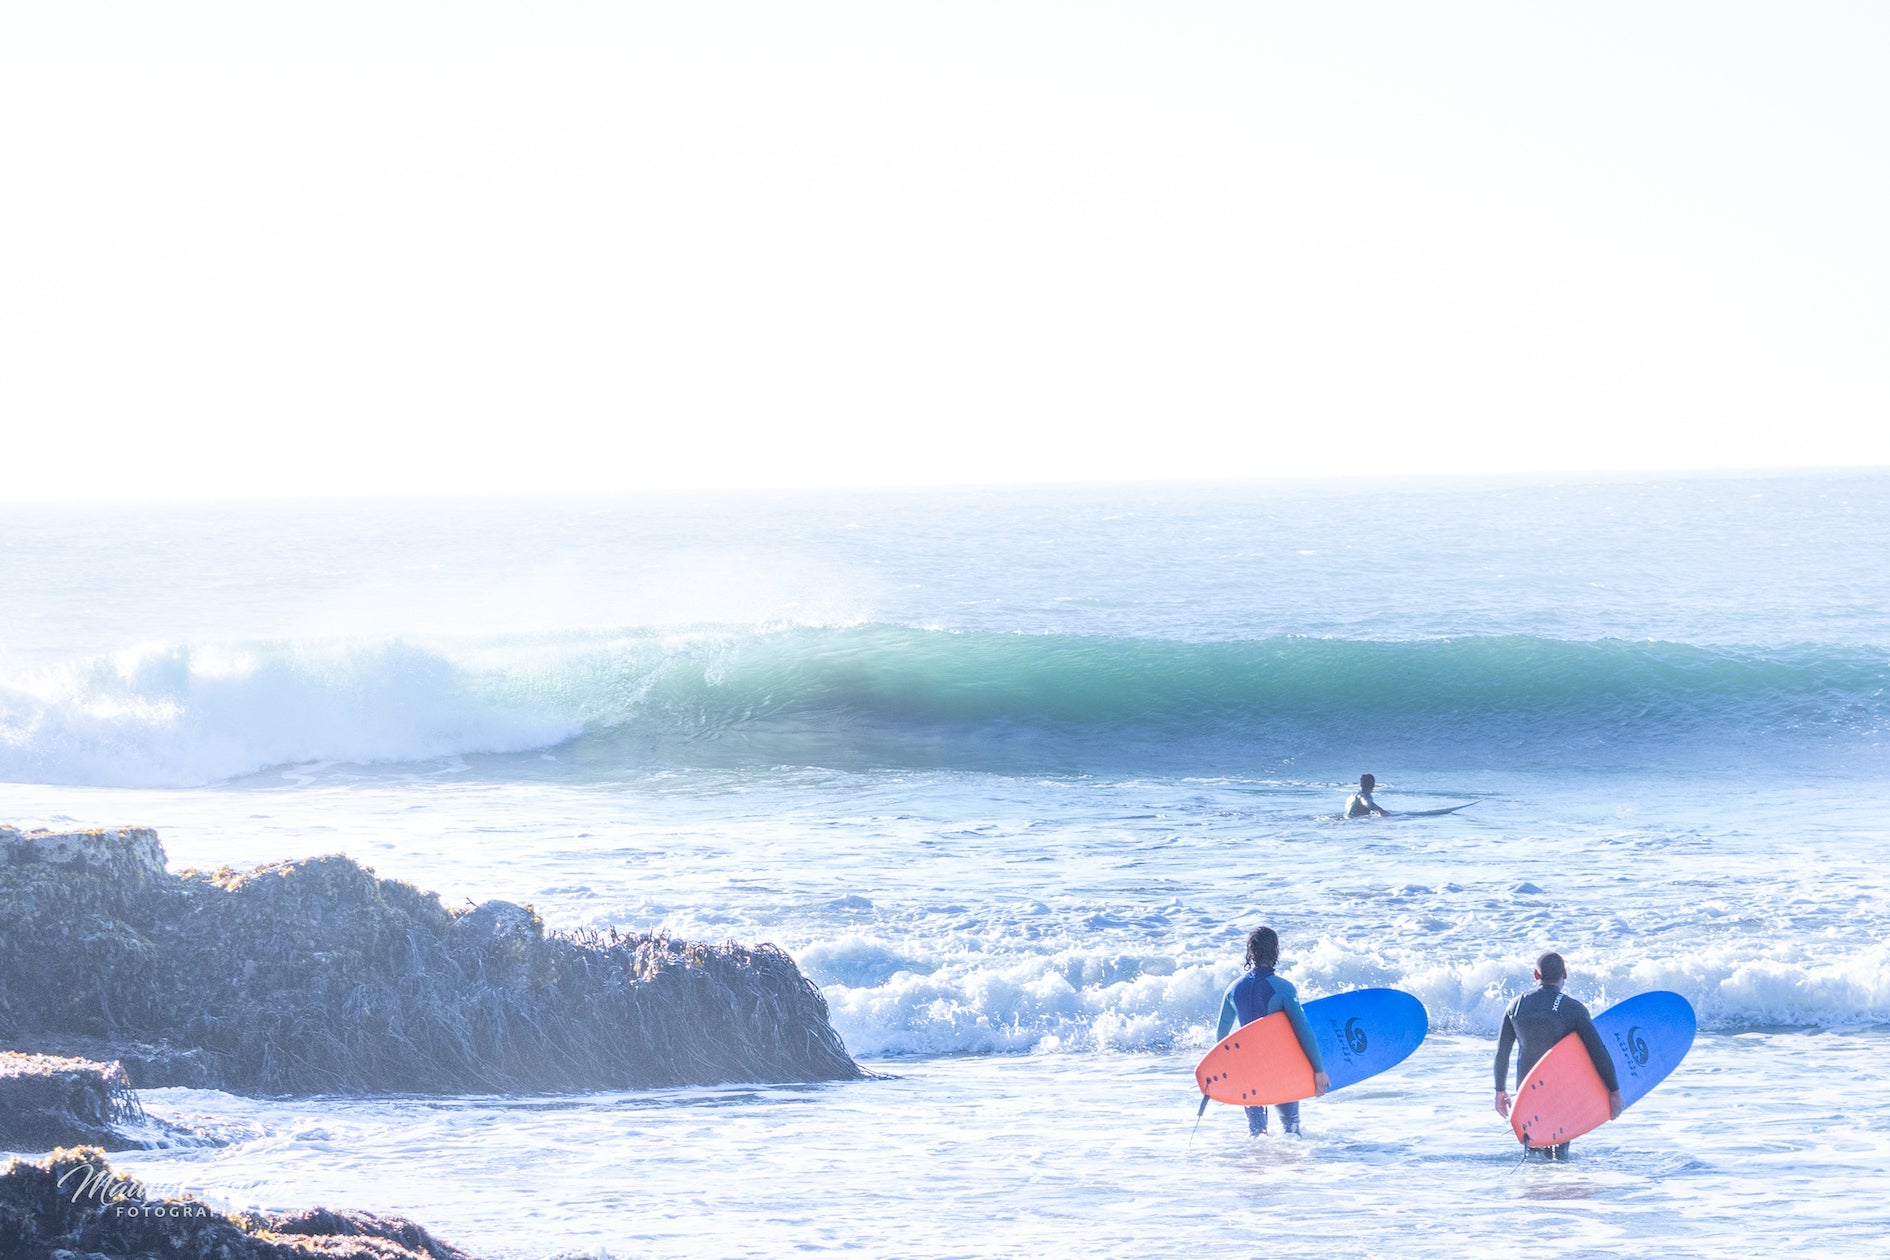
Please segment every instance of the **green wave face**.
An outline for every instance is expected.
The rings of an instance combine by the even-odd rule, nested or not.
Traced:
[[[1883,768],[1890,665],[1878,650],[1800,645],[1766,652],[1661,643],[1496,637],[1400,642],[1291,638],[1212,642],[947,631],[868,624],[857,627],[599,633],[483,640],[305,641],[159,649],[134,658],[100,658],[0,689],[0,781],[170,785],[212,782],[266,768],[315,762],[392,764],[471,754],[528,755],[556,747],[576,773],[610,773],[626,767],[784,765],[994,770],[1007,773],[1311,773],[1344,777],[1364,763],[1447,769],[1767,764],[1864,771]]]
[[[1301,638],[1205,643],[1100,638],[943,633],[890,626],[748,635],[623,666],[640,677],[634,702],[589,713],[589,738],[632,739],[676,757],[709,756],[710,745],[782,762],[911,764],[1020,769],[1116,769],[1137,764],[1198,762],[1203,769],[1367,749],[1478,763],[1518,755],[1532,758],[1734,754],[1793,747],[1865,755],[1880,747],[1890,670],[1883,653],[1804,646],[1765,653],[1657,643],[1575,643],[1522,636],[1396,643]]]

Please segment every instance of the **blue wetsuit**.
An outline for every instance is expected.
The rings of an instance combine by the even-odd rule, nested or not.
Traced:
[[[1292,984],[1276,975],[1271,967],[1255,967],[1231,984],[1225,994],[1216,1037],[1217,1042],[1235,1029],[1276,1012],[1284,1011],[1316,1075],[1324,1070],[1321,1056]],[[1299,1102],[1277,1104],[1285,1132],[1299,1132]],[[1268,1129],[1265,1106],[1245,1107],[1251,1134],[1262,1134]]]

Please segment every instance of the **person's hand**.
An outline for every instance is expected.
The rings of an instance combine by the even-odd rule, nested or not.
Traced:
[[[1330,1077],[1325,1071],[1319,1071],[1314,1074],[1315,1097],[1324,1096],[1330,1088]]]
[[[1625,1106],[1620,1090],[1610,1091],[1609,1098],[1610,1120],[1618,1119]]]
[[[1508,1119],[1510,1110],[1510,1097],[1507,1091],[1499,1089],[1495,1094],[1495,1109],[1497,1114],[1504,1119]]]

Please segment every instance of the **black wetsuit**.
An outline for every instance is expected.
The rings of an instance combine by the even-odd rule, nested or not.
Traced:
[[[1385,816],[1388,812],[1374,802],[1369,792],[1356,792],[1347,799],[1345,815],[1348,819],[1376,814]]]
[[[1612,1093],[1619,1089],[1618,1077],[1612,1061],[1583,1003],[1564,995],[1558,986],[1545,985],[1516,999],[1505,1012],[1494,1067],[1496,1090],[1506,1091],[1511,1047],[1518,1051],[1518,1085],[1541,1058],[1571,1031],[1580,1036],[1604,1086]],[[1559,1157],[1567,1154],[1567,1142],[1553,1148]]]

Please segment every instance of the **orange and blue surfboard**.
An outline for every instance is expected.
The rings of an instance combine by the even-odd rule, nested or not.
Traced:
[[[1428,1017],[1418,998],[1395,989],[1375,988],[1342,993],[1304,1003],[1304,1009],[1333,1091],[1365,1079],[1400,1063],[1418,1047],[1428,1030]],[[1302,1100],[1314,1096],[1313,1070],[1285,1014],[1281,1011],[1237,1028],[1208,1051],[1196,1068],[1196,1081],[1204,1097],[1240,1105],[1262,1105]]]
[[[1534,1065],[1517,1088],[1509,1115],[1512,1128],[1521,1143],[1536,1148],[1557,1145],[1593,1130],[1609,1119],[1609,1096],[1578,1034],[1566,1035]],[[1631,997],[1596,1016],[1593,1022],[1614,1065],[1625,1105],[1632,1105],[1672,1072],[1691,1047],[1697,1026],[1694,1010],[1683,996],[1667,991],[1652,991]]]

